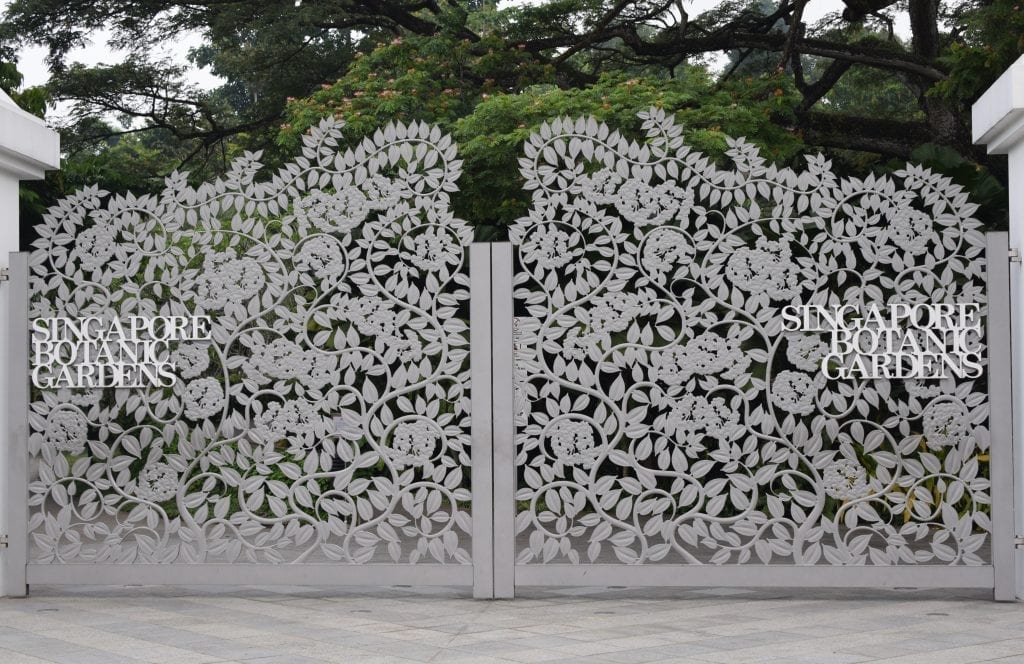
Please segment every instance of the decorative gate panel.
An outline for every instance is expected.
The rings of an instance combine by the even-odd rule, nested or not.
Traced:
[[[684,146],[680,128],[659,109],[642,114],[646,142],[632,142],[593,119],[560,119],[545,125],[526,145],[521,167],[533,196],[532,210],[509,231],[516,250],[516,559],[516,584],[636,583],[693,585],[723,583],[770,585],[992,585],[992,507],[987,360],[980,323],[986,296],[986,241],[966,194],[947,179],[913,165],[886,177],[840,178],[823,156],[809,156],[804,171],[772,166],[742,139],[728,142],[729,169]],[[932,339],[950,319],[927,322],[926,313],[960,309],[920,307],[916,327],[896,333],[900,344],[932,344],[946,378],[888,378],[863,360],[873,331],[887,324],[869,315],[936,303],[978,305],[969,342],[953,333]],[[857,352],[834,356],[830,328],[794,322],[799,311],[833,312],[844,305],[847,318],[865,318]],[[882,359],[891,376],[927,374],[909,358],[900,370]],[[1010,453],[1006,439],[997,454]]]
[[[255,578],[226,571],[258,564],[261,581],[469,583],[472,579],[468,331],[470,226],[450,213],[449,198],[461,170],[454,144],[434,126],[392,124],[351,150],[338,149],[342,123],[329,118],[308,136],[300,157],[266,182],[256,182],[259,153],[236,160],[226,177],[193,190],[182,173],[170,176],[160,196],[111,196],[93,187],[66,199],[47,216],[31,260],[31,305],[35,345],[85,324],[91,336],[137,320],[152,340],[177,320],[212,327],[209,341],[180,340],[154,346],[177,380],[136,389],[66,388],[83,380],[77,366],[109,360],[98,346],[67,346],[63,360],[36,355],[34,389],[30,414],[29,582],[236,582]],[[84,370],[87,385],[112,384],[108,368]],[[320,568],[315,574],[294,570],[303,564]],[[432,564],[411,574],[400,566]]]

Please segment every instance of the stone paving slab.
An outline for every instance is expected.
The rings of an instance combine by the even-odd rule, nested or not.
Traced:
[[[464,588],[170,587],[128,587],[33,587],[30,598],[0,600],[0,664],[224,664],[243,661],[258,664],[358,663],[363,664],[408,664],[417,662],[642,664],[663,662],[699,664],[857,664],[863,662],[954,664],[972,662],[1024,663],[1024,604],[994,603],[981,591],[863,591],[627,588],[521,589],[517,600],[477,601]]]

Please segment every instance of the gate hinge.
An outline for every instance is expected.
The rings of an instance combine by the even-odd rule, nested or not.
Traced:
[[[1024,548],[1024,537],[1018,536],[1014,538],[1014,544],[1016,548]]]
[[[4,549],[8,548],[9,544],[9,540],[8,535],[2,534],[0,537],[0,549]]]
[[[1008,253],[1009,258],[1009,262],[1013,263],[1014,262],[1020,263],[1022,260],[1021,254],[1019,249],[1015,248],[1009,248]]]
[[[7,267],[0,267],[0,281],[7,281],[10,279],[9,268]]]

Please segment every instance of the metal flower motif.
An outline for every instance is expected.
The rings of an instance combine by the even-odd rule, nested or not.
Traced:
[[[462,248],[447,230],[437,228],[427,228],[410,239],[413,255],[412,262],[422,270],[433,272],[456,266],[462,258]]]
[[[421,466],[429,462],[438,448],[442,434],[435,424],[425,419],[401,422],[395,429],[391,444],[385,451],[398,469],[403,469],[410,466]]]
[[[349,300],[341,306],[339,313],[344,319],[351,321],[361,334],[368,336],[392,336],[397,328],[397,316],[389,303],[380,297],[374,296],[366,296]]]
[[[621,186],[615,201],[616,208],[625,219],[638,226],[662,224],[670,220],[682,209],[684,214],[692,207],[693,197],[692,193],[682,190],[667,182],[654,186],[642,181],[631,179]]]
[[[771,402],[783,411],[799,415],[809,415],[815,410],[814,398],[817,391],[813,380],[808,374],[794,371],[782,371],[776,375],[772,383],[771,394]]]
[[[532,232],[522,246],[521,253],[523,259],[529,263],[534,263],[545,269],[551,270],[563,267],[572,261],[575,253],[571,248],[572,240],[569,234],[554,224],[540,226]]]
[[[366,217],[369,211],[369,203],[363,192],[353,187],[345,187],[334,193],[315,190],[295,201],[295,214],[301,228],[312,228],[324,233],[348,233],[361,223]]]
[[[206,309],[221,309],[230,303],[238,303],[249,299],[261,291],[266,280],[263,270],[254,258],[246,256],[239,258],[233,249],[222,252],[211,252],[206,255],[202,272],[197,281],[195,296],[196,302]]]
[[[870,491],[867,481],[867,471],[860,463],[847,459],[840,459],[830,464],[823,473],[823,480],[824,490],[829,496],[841,500],[854,500],[866,496]]]
[[[551,452],[557,461],[569,466],[578,465],[583,468],[590,468],[596,460],[598,455],[593,427],[583,420],[563,419],[555,423],[548,432],[548,436]]]
[[[762,237],[757,240],[755,248],[741,248],[730,256],[725,273],[736,287],[751,293],[766,292],[772,299],[786,299],[794,296],[800,291],[800,279],[798,269],[792,258],[792,251],[788,240],[770,241]]]
[[[195,420],[199,420],[213,416],[221,412],[226,402],[223,385],[216,378],[208,377],[194,380],[188,383],[185,388],[183,397],[185,417]]]
[[[672,403],[670,410],[664,417],[663,427],[666,434],[673,437],[675,444],[688,447],[699,444],[705,436],[721,442],[730,441],[743,430],[739,423],[739,413],[728,406],[723,397],[708,398],[702,395],[685,394],[678,400]]]
[[[242,365],[247,377],[260,383],[264,383],[274,379],[285,380],[304,378],[310,375],[317,354],[308,352],[297,343],[288,338],[277,338],[269,343],[254,342],[251,348],[252,355]]]
[[[657,283],[664,284],[669,273],[681,267],[690,265],[695,255],[695,249],[683,233],[671,228],[659,228],[649,232],[646,236],[640,264],[655,276]]]
[[[730,379],[738,376],[750,365],[750,359],[743,354],[739,345],[724,338],[713,332],[705,332],[690,340],[683,347],[675,346],[651,354],[650,365],[652,372],[652,379],[661,381],[669,385],[679,385],[698,375],[719,374],[724,378]]]
[[[614,292],[594,298],[592,305],[589,309],[579,309],[581,320],[588,325],[591,331],[598,333],[620,332],[625,330],[633,319],[642,311],[643,303],[638,295],[630,293]]]
[[[933,400],[925,409],[923,415],[923,431],[928,447],[937,448],[957,445],[967,436],[969,431],[967,408],[956,399],[940,399]]]
[[[313,405],[304,400],[290,400],[283,403],[277,402],[270,403],[263,412],[256,416],[252,431],[262,441],[271,443],[289,439],[298,441],[301,446],[312,444],[315,434],[323,433],[322,418]]]
[[[138,497],[144,500],[155,502],[163,502],[174,498],[177,494],[179,483],[179,475],[167,463],[157,462],[146,465],[140,472],[138,478],[138,487],[136,493]]]
[[[619,188],[625,180],[614,171],[603,169],[589,175],[582,175],[577,180],[581,195],[586,199],[600,205],[614,204],[618,199]]]
[[[76,250],[82,270],[93,271],[101,267],[110,260],[114,253],[116,232],[114,228],[103,224],[97,224],[79,233],[77,237]]]
[[[81,411],[73,408],[61,408],[53,410],[47,419],[44,434],[45,440],[58,451],[74,454],[79,454],[83,452],[87,441],[88,429],[88,423]]]
[[[421,361],[424,356],[422,343],[418,336],[412,331],[407,330],[404,337],[396,336],[391,340],[391,344],[399,359],[405,363],[416,363]]]
[[[295,267],[300,270],[311,273],[319,279],[331,279],[341,276],[345,270],[345,259],[339,241],[327,236],[319,235],[310,238],[302,243],[294,258]]]
[[[829,353],[828,345],[817,335],[811,334],[792,333],[787,336],[787,345],[786,358],[798,369],[811,372],[820,370],[822,361]]]
[[[916,256],[925,253],[930,243],[936,241],[938,236],[934,231],[932,219],[924,212],[908,207],[900,207],[891,218],[887,231],[889,241],[894,245],[901,248],[911,255]]]
[[[204,373],[210,365],[209,349],[208,344],[200,342],[186,342],[180,344],[172,354],[170,360],[175,367],[178,376],[185,379],[198,377]]]

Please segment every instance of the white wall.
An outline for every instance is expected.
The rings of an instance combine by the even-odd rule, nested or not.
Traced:
[[[19,183],[24,180],[42,179],[46,170],[59,168],[59,135],[39,119],[19,109],[7,95],[0,91],[0,268],[9,267],[9,254],[19,250]],[[18,501],[10,501],[8,480],[11,464],[20,450],[10,411],[10,378],[25,377],[26,368],[16,369],[10,365],[10,297],[12,288],[27,289],[27,284],[0,281],[0,534],[9,536],[10,548],[0,551],[0,596],[23,596],[26,592],[23,561],[26,548],[25,533],[10,533],[11,514],[16,510],[27,509],[25,495]]]

